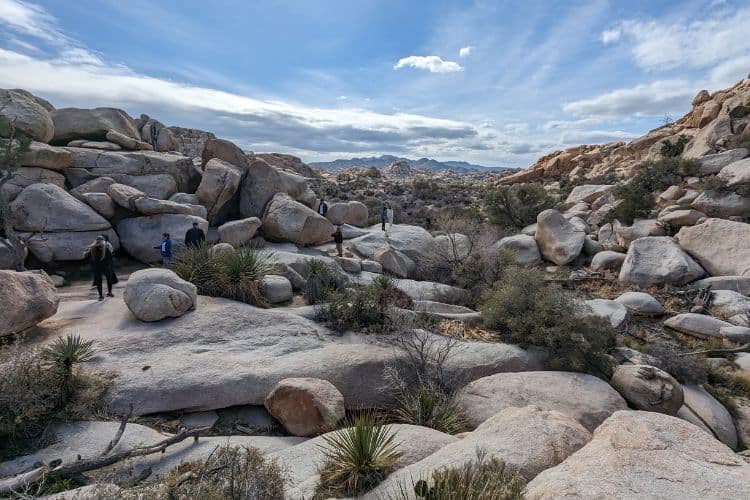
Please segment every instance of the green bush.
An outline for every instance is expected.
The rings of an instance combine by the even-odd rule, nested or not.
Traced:
[[[318,320],[330,324],[332,328],[340,332],[351,330],[375,333],[387,331],[388,327],[388,319],[381,299],[382,295],[375,286],[359,286],[350,288],[343,292],[330,292],[327,297],[328,302],[319,307],[317,313]]]
[[[516,184],[509,186],[503,186],[491,191],[487,195],[484,207],[491,223],[504,227],[520,228],[536,222],[537,215],[544,210],[554,207],[555,201],[540,184],[532,183]]]
[[[258,247],[248,246],[239,248],[232,252],[221,253],[213,255],[209,244],[203,243],[196,247],[188,247],[178,254],[173,261],[172,268],[176,274],[183,279],[196,285],[199,294],[226,298],[256,305],[267,305],[262,293],[260,283],[263,277],[274,271],[273,253]]]
[[[54,371],[57,375],[59,387],[59,395],[58,402],[59,406],[64,406],[74,389],[73,384],[73,371],[74,365],[88,361],[93,358],[95,352],[94,347],[95,341],[85,341],[78,336],[69,334],[65,338],[59,337],[49,346],[45,347],[42,351],[42,358],[51,364]]]
[[[661,155],[665,158],[673,158],[678,157],[682,154],[687,143],[689,142],[689,138],[681,134],[673,144],[671,141],[667,140],[664,141],[660,149]]]
[[[455,434],[465,431],[467,425],[462,411],[453,397],[436,385],[419,382],[414,385],[404,387],[397,396],[394,412],[397,421],[407,424],[429,427],[448,434]]]
[[[523,500],[522,493],[526,483],[522,476],[508,468],[505,463],[495,458],[487,460],[482,453],[478,452],[477,460],[461,467],[445,468],[434,471],[431,477],[431,482],[420,480],[415,484],[401,485],[399,498],[412,498],[411,490],[416,495],[417,499],[432,500],[457,500],[461,499],[482,500]]]
[[[662,191],[672,185],[679,184],[684,177],[696,175],[700,163],[695,160],[687,160],[680,158],[665,158],[659,161],[646,163],[641,166],[629,183],[619,185],[615,194],[622,202],[608,214],[608,221],[618,220],[622,223],[631,225],[635,218],[647,218],[655,206],[654,194]]]
[[[308,273],[303,294],[308,305],[313,305],[324,301],[334,291],[338,288],[335,270],[325,262],[320,259],[311,259],[307,261],[308,269]]]
[[[576,305],[570,296],[555,284],[545,281],[544,273],[536,269],[516,267],[510,267],[493,287],[485,293],[480,309],[485,327],[498,331],[512,343],[541,346],[548,350],[547,364],[550,368],[603,374],[607,365],[605,354],[613,345],[613,332],[608,322],[599,318],[578,316]]]
[[[284,500],[284,478],[281,467],[274,461],[266,459],[257,448],[235,448],[231,446],[219,447],[204,461],[189,462],[183,463],[173,471],[165,480],[166,494],[159,497],[167,499],[239,500]]]
[[[315,497],[319,499],[334,497],[353,497],[361,495],[375,487],[395,469],[395,464],[401,453],[397,452],[398,445],[395,441],[395,433],[373,413],[367,413],[355,419],[347,421],[346,428],[323,436],[324,444],[325,463],[320,472],[320,478]]]

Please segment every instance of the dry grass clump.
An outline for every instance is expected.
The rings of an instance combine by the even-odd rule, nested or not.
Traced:
[[[274,460],[267,460],[257,448],[236,448],[227,445],[216,449],[206,460],[184,463],[171,472],[164,482],[165,494],[161,498],[172,500],[194,499],[209,500],[284,500],[284,478],[280,467]]]
[[[495,342],[500,341],[500,336],[497,332],[481,328],[481,327],[469,325],[460,320],[442,320],[436,326],[436,330],[441,334],[458,340],[467,341],[490,342]]]

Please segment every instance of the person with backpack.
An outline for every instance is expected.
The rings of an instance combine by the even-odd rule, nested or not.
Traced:
[[[323,197],[321,197],[317,212],[320,215],[324,217],[326,216],[328,210],[328,206]]]
[[[343,257],[343,249],[342,245],[343,243],[343,239],[342,226],[337,224],[335,232],[332,234],[336,247],[337,253],[339,257]]]
[[[198,248],[205,239],[205,234],[203,230],[199,226],[198,222],[193,222],[192,228],[187,231],[185,237],[185,246],[189,248],[190,247]]]
[[[162,239],[161,244],[152,248],[160,250],[160,254],[162,258],[162,262],[165,267],[169,266],[171,264],[172,256],[172,245],[169,233],[162,233]]]
[[[114,297],[112,290],[114,283],[113,259],[112,255],[111,246],[105,239],[103,235],[99,235],[91,245],[86,249],[85,256],[90,262],[94,276],[94,284],[97,289],[99,296],[98,300],[103,302],[104,298],[102,286],[103,276],[107,280],[107,297]]]

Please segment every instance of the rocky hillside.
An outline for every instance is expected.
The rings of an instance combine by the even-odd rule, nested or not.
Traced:
[[[502,179],[501,184],[510,184],[522,182],[551,181],[580,177],[591,179],[611,175],[621,179],[628,179],[634,174],[634,170],[643,162],[656,160],[661,157],[661,147],[668,142],[676,145],[681,140],[685,141],[683,157],[694,158],[731,149],[735,140],[750,131],[750,79],[746,79],[727,89],[717,91],[712,94],[703,89],[693,98],[691,111],[678,120],[651,131],[644,136],[627,143],[615,142],[602,145],[581,145],[562,151],[556,151],[542,157],[528,169]]]
[[[339,159],[328,162],[315,162],[311,163],[312,167],[324,170],[337,171],[343,169],[374,167],[380,169],[384,169],[394,163],[399,162],[406,163],[411,167],[418,170],[423,170],[438,171],[447,169],[463,173],[471,171],[496,170],[498,167],[487,167],[466,162],[460,161],[439,161],[427,158],[420,158],[416,160],[390,155],[382,155],[378,157],[355,158],[347,159]]]

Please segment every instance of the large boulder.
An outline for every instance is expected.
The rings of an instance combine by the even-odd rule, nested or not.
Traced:
[[[230,141],[216,138],[210,138],[204,142],[203,150],[201,156],[201,165],[204,170],[211,159],[217,159],[235,166],[242,172],[246,171],[250,163],[250,158],[240,148]]]
[[[265,398],[265,407],[284,427],[290,433],[297,436],[311,436],[320,434],[334,429],[337,422],[345,416],[345,409],[344,398],[334,385],[326,380],[311,378],[289,378],[280,381]]]
[[[129,150],[146,150],[153,151],[154,147],[150,144],[127,136],[126,135],[114,130],[110,130],[105,137],[107,141],[119,145],[121,148]]]
[[[593,316],[607,320],[613,329],[620,330],[625,327],[628,319],[628,311],[625,306],[613,300],[603,299],[591,299],[583,302],[583,308],[582,315],[587,316]]]
[[[750,159],[744,159],[732,163],[722,168],[717,177],[722,180],[725,181],[728,186],[731,186],[750,183]]]
[[[111,219],[116,213],[116,206],[107,193],[96,192],[80,194],[80,199],[86,203],[98,213],[107,219]]]
[[[676,228],[686,226],[692,226],[698,223],[702,219],[706,217],[706,214],[693,209],[686,209],[684,210],[675,210],[658,217],[658,221],[671,227]]]
[[[630,404],[635,409],[675,415],[684,403],[682,387],[671,375],[653,366],[636,364],[629,364],[616,366],[610,383]]]
[[[750,212],[750,197],[745,197],[733,192],[726,193],[717,191],[704,191],[692,202],[691,207],[711,217],[726,218],[735,216],[746,217]]]
[[[36,183],[53,184],[64,190],[65,186],[65,176],[58,172],[44,168],[34,167],[17,167],[14,171],[8,182],[2,188],[0,194],[9,204],[26,188]]]
[[[43,143],[33,141],[29,146],[28,150],[20,155],[19,162],[21,166],[46,168],[52,170],[61,171],[73,165],[73,158],[69,151]]]
[[[62,302],[55,320],[78,332],[83,339],[106,340],[107,348],[100,350],[91,362],[92,368],[108,370],[117,375],[109,388],[105,402],[112,414],[127,414],[131,406],[134,415],[182,410],[199,411],[242,405],[263,405],[266,396],[280,380],[292,377],[310,377],[331,381],[343,395],[348,409],[381,408],[393,404],[394,397],[390,374],[393,367],[404,370],[409,366],[408,355],[393,347],[391,336],[349,334],[344,337],[311,320],[293,313],[297,308],[262,309],[231,300],[201,296],[199,307],[190,314],[156,323],[138,321],[120,298],[109,300],[92,309],[90,301]],[[445,366],[446,376],[460,384],[498,372],[540,369],[541,362],[538,354],[508,344],[459,342]]]
[[[363,203],[356,201],[351,201],[347,202],[340,202],[331,204],[326,216],[334,225],[349,224],[360,227],[366,226],[368,221],[368,209]]]
[[[537,475],[526,487],[523,497],[529,500],[647,498],[670,500],[702,500],[708,498],[742,499],[750,489],[750,465],[720,442],[715,440],[694,425],[664,414],[638,411],[618,411],[596,430],[590,443],[558,465]]]
[[[521,407],[507,407],[484,422],[475,430],[456,442],[447,445],[422,460],[395,472],[365,497],[369,499],[386,498],[413,498],[413,495],[401,496],[404,489],[412,490],[415,483],[421,479],[430,482],[432,472],[451,467],[461,468],[477,461],[480,452],[486,460],[495,459],[503,461],[509,468],[528,480],[545,470],[558,464],[583,447],[591,438],[590,432],[570,417],[560,412],[547,410],[535,405]]]
[[[293,297],[293,287],[291,282],[287,277],[278,275],[265,275],[261,281],[261,286],[264,297],[272,304],[277,304],[290,301]]]
[[[375,251],[385,245],[389,245],[394,249],[403,253],[416,262],[425,262],[432,258],[438,252],[435,240],[429,232],[422,227],[402,224],[395,224],[388,228],[387,233],[381,230],[381,226],[377,225],[367,228],[368,234],[349,240],[346,245],[359,257],[372,260]]]
[[[233,247],[238,248],[246,244],[254,237],[256,232],[262,226],[262,221],[256,217],[249,218],[238,220],[228,222],[219,226],[218,230],[220,241],[231,244]]]
[[[160,245],[162,233],[169,233],[172,237],[172,243],[173,253],[178,254],[184,247],[184,235],[192,226],[193,222],[197,222],[204,232],[208,232],[208,221],[195,216],[180,214],[162,214],[123,219],[117,225],[117,229],[123,248],[133,257],[145,263],[150,263],[160,261],[160,252],[152,247]]]
[[[493,415],[506,408],[525,406],[531,404],[536,405],[546,410],[555,410],[570,416],[578,421],[589,430],[593,430],[614,412],[627,407],[622,397],[607,383],[593,376],[572,372],[540,371],[541,372],[502,373],[482,378],[470,383],[457,393],[457,403],[464,412],[470,427],[476,427]]]
[[[401,278],[406,278],[413,272],[416,267],[415,262],[403,253],[393,249],[389,246],[386,245],[376,250],[373,256],[373,260],[381,264],[383,270]]]
[[[19,272],[0,269],[0,308],[3,318],[0,322],[0,337],[20,332],[35,325],[45,319],[54,315],[58,307],[59,299],[54,285],[45,273]]]
[[[10,205],[14,228],[18,231],[27,232],[56,232],[105,230],[110,228],[110,223],[90,207],[80,201],[58,186],[45,183],[38,183],[25,188]]]
[[[136,211],[136,202],[138,199],[146,197],[146,194],[136,188],[124,184],[114,183],[107,188],[107,193],[114,203],[127,210]]]
[[[81,109],[77,108],[62,108],[52,112],[52,119],[54,123],[54,136],[52,140],[52,144],[67,145],[71,140],[82,139],[101,141],[105,139],[108,132],[114,131],[135,140],[140,140],[140,133],[136,127],[133,119],[124,111],[114,108]]]
[[[617,186],[613,185],[580,185],[574,187],[565,201],[565,205],[571,207],[580,202],[593,203],[601,197],[615,190]]]
[[[110,228],[105,230],[87,231],[75,231],[53,232],[41,234],[24,232],[18,235],[25,240],[29,250],[37,259],[46,264],[67,261],[79,261],[83,259],[87,248],[95,241],[96,237],[102,234],[107,236],[116,251],[119,247],[119,239],[117,233]]]
[[[238,198],[237,195],[242,180],[243,174],[242,170],[234,165],[214,157],[206,163],[201,181],[196,192],[199,202],[207,208],[209,224],[216,225],[223,223],[230,212],[235,211]]]
[[[674,238],[680,246],[699,262],[711,276],[724,275],[750,276],[750,224],[720,219],[709,219],[703,223],[692,227],[683,227]]]
[[[518,264],[527,266],[534,265],[541,263],[541,256],[535,238],[528,235],[520,234],[501,238],[492,248],[501,251],[507,251],[511,253],[514,261]]]
[[[628,226],[623,226],[617,220],[613,224],[613,231],[615,240],[620,247],[627,248],[634,240],[650,236],[662,236],[666,235],[666,230],[663,224],[654,219],[640,219],[634,221],[632,225]]]
[[[746,296],[750,296],[750,276],[718,276],[701,279],[691,284],[695,288],[705,288],[709,287],[713,290],[727,290],[736,291]]]
[[[612,271],[619,272],[626,258],[626,254],[609,250],[605,250],[595,254],[590,265],[591,269],[597,271]]]
[[[614,301],[626,307],[631,314],[646,316],[659,316],[664,314],[664,309],[660,302],[651,295],[644,292],[626,292],[617,297]]]
[[[178,188],[176,180],[171,174],[165,173],[156,173],[158,174],[135,175],[113,174],[112,177],[116,182],[124,184],[139,190],[148,196],[154,198],[166,200],[176,193]]]
[[[725,151],[720,153],[705,155],[699,158],[700,163],[699,172],[702,175],[708,175],[717,174],[725,167],[730,164],[743,159],[747,157],[750,153],[747,149],[743,148],[734,149]]]
[[[152,215],[168,213],[175,214],[180,214],[195,215],[194,206],[177,203],[165,200],[148,197],[142,197],[135,200],[135,210],[144,215]]]
[[[172,317],[179,317],[189,310],[195,307],[197,299],[197,290],[196,286],[182,279],[171,270],[154,268],[137,271],[129,276],[125,289],[123,298],[127,306],[139,320],[150,322]]]
[[[276,169],[263,160],[256,158],[249,165],[246,177],[242,184],[240,199],[240,213],[245,217],[261,217],[267,210],[266,205],[274,198],[277,193],[285,193],[295,200],[300,200],[307,194],[308,186],[306,178],[299,175]]]
[[[273,198],[266,208],[263,218],[263,230],[265,235],[273,239],[292,242],[302,245],[313,245],[330,241],[334,230],[333,225],[326,219],[309,208],[294,200],[288,194],[278,193]]]
[[[707,429],[719,440],[734,450],[737,445],[737,432],[731,416],[725,407],[701,386],[686,383],[683,387],[684,397],[684,408],[679,412],[678,416]]]
[[[534,237],[544,258],[558,265],[566,265],[575,259],[582,251],[586,233],[570,222],[559,212],[553,209],[549,209],[540,213],[537,217],[537,229]]]
[[[45,143],[50,141],[54,135],[54,126],[53,121],[48,110],[41,105],[31,96],[16,90],[10,90],[0,89],[0,115],[4,116],[7,120],[13,123],[17,130],[40,142]]]
[[[682,333],[699,338],[721,338],[720,330],[725,327],[731,327],[732,324],[710,316],[693,313],[682,313],[669,318],[664,321],[664,326]]]
[[[672,238],[664,236],[655,236],[637,239],[630,244],[626,258],[620,270],[619,280],[643,287],[652,286],[659,286],[667,284],[683,285],[704,276],[705,272],[693,259],[678,246]]]
[[[711,292],[710,313],[716,317],[727,320],[735,316],[750,313],[750,298],[738,292],[731,290],[717,290]]]

